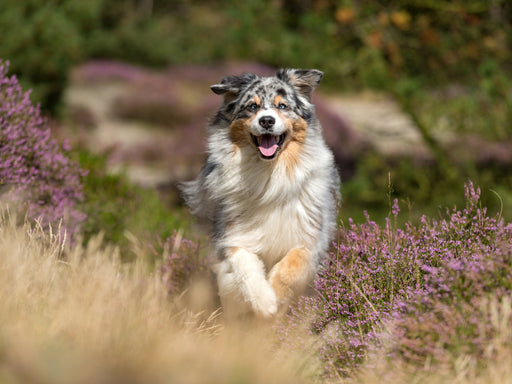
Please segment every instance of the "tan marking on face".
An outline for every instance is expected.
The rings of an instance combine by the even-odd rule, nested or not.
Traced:
[[[276,95],[273,101],[274,106],[278,107],[277,106],[281,103],[285,103],[284,104],[288,105],[288,104],[284,98],[280,95]]]
[[[250,144],[250,134],[249,132],[250,126],[254,118],[254,115],[246,119],[238,119],[233,122],[230,126],[230,133],[231,139],[234,145],[239,148],[246,146]]]
[[[251,124],[256,115],[253,115],[248,118],[244,119],[238,119],[233,122],[230,126],[230,134],[232,142],[235,146],[239,148],[250,144],[250,135],[249,130]],[[256,95],[255,95],[249,104],[254,103],[261,105],[261,99]]]
[[[230,126],[230,134],[232,142],[239,147],[244,145],[247,141],[247,131],[249,124],[248,119],[240,120],[242,119],[236,119]]]
[[[299,117],[298,119],[293,121],[292,128],[292,139],[302,144],[305,142],[308,124],[305,120]]]
[[[294,248],[274,267],[275,269],[272,274],[271,283],[272,286],[280,303],[287,302],[298,295],[301,294],[313,277],[313,272],[311,269],[309,259],[311,257],[311,253],[304,248]]]
[[[280,159],[286,170],[286,172],[290,177],[292,174],[299,161],[301,151],[306,138],[307,124],[304,119],[298,118],[297,120],[289,119],[283,119],[288,129],[289,137],[283,147]]]
[[[290,141],[282,151],[280,155],[279,160],[284,166],[288,176],[292,176],[295,168],[299,161],[299,156],[301,149],[301,144],[295,141]]]
[[[240,250],[244,248],[233,246],[235,247],[229,247],[226,252],[226,256],[231,256],[235,254]]]

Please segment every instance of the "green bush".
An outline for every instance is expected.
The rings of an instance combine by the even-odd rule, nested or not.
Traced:
[[[342,183],[341,191],[343,199],[340,213],[342,221],[347,222],[350,216],[358,223],[365,222],[364,210],[371,212],[373,220],[382,225],[389,214],[390,201],[396,197],[405,207],[406,215],[400,215],[400,225],[410,220],[414,224],[418,223],[422,214],[426,214],[432,217],[437,217],[440,213],[440,207],[447,207],[459,206],[463,205],[461,180],[474,179],[481,187],[483,192],[481,197],[482,201],[492,214],[500,213],[507,221],[512,219],[512,178],[507,165],[501,167],[495,164],[488,164],[475,170],[471,164],[464,166],[460,164],[459,175],[453,179],[446,178],[442,169],[431,162],[414,164],[410,159],[383,160],[378,154],[368,154],[358,162],[356,173],[353,178]]]
[[[5,0],[0,7],[0,32],[3,37],[0,47],[0,56],[10,60],[12,72],[18,74],[24,87],[34,89],[32,100],[40,103],[44,109],[56,112],[71,66],[92,57],[110,57],[151,64],[163,64],[168,62],[170,50],[162,55],[162,47],[171,45],[169,39],[175,38],[163,23],[149,21],[139,14],[135,2],[98,0],[84,2],[71,0],[59,0],[50,2],[43,0],[29,0],[25,1]]]
[[[53,108],[59,100],[66,82],[67,72],[72,64],[83,58],[81,50],[82,42],[80,34],[75,21],[69,18],[66,10],[50,5],[43,5],[48,2],[30,0],[21,2],[14,0],[5,0],[0,11],[0,33],[3,37],[0,46],[0,56],[10,60],[11,64],[11,71],[18,74],[24,89],[34,88],[32,99],[42,103],[43,108]]]
[[[76,154],[82,167],[90,171],[83,179],[84,199],[82,210],[89,216],[82,226],[82,233],[86,243],[92,236],[102,233],[106,242],[120,246],[125,251],[129,250],[130,241],[129,234],[148,246],[157,240],[171,237],[175,230],[188,228],[189,224],[185,214],[178,209],[171,210],[163,204],[156,191],[143,188],[130,183],[124,174],[112,174],[106,171],[106,158],[83,151],[77,151]],[[123,252],[123,256],[129,253]]]

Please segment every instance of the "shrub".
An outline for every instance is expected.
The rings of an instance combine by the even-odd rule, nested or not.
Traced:
[[[403,296],[397,303],[393,324],[393,335],[396,340],[392,354],[416,363],[424,364],[427,358],[434,363],[451,364],[454,356],[462,354],[474,356],[477,361],[484,357],[489,358],[493,346],[486,343],[494,336],[492,314],[481,309],[491,300],[501,300],[509,297],[512,292],[512,249],[510,243],[512,236],[512,225],[506,225],[500,220],[486,216],[486,208],[479,207],[480,190],[474,190],[470,184],[466,191],[467,205],[463,212],[453,210],[449,221],[425,221],[420,236],[424,241],[422,269],[424,282],[421,286]],[[512,316],[505,320],[512,326]],[[437,262],[428,262],[429,259]]]
[[[0,60],[0,183],[2,195],[18,203],[30,218],[40,218],[43,227],[50,225],[58,226],[60,220],[64,217],[64,227],[69,237],[76,233],[81,222],[85,219],[85,215],[76,208],[76,204],[82,199],[81,177],[86,173],[66,156],[67,145],[60,146],[51,136],[48,124],[41,114],[39,106],[33,106],[29,99],[30,92],[23,93],[16,76],[7,77],[8,65]]]
[[[22,2],[11,0],[5,0],[0,13],[0,32],[10,38],[4,38],[0,47],[0,57],[7,57],[11,59],[13,72],[21,75],[20,80],[24,87],[29,87],[34,89],[33,99],[41,103],[43,108],[54,110],[60,100],[61,95],[66,83],[67,73],[73,63],[82,58],[82,41],[76,23],[76,18],[71,17],[71,1],[62,1],[59,6],[37,0],[29,0]],[[82,12],[76,14],[84,15],[88,14],[87,7],[83,7]]]
[[[367,221],[363,224],[357,225],[350,219],[348,230],[341,234],[342,238],[329,255],[325,268],[314,283],[318,296],[301,298],[297,308],[291,311],[291,320],[295,323],[297,318],[314,316],[311,325],[311,332],[322,339],[320,353],[325,362],[327,376],[348,375],[364,361],[370,343],[379,343],[378,332],[383,321],[391,316],[396,298],[403,294],[405,289],[418,286],[421,282],[421,271],[410,253],[404,250],[415,250],[414,230],[411,226],[406,230],[394,230],[390,219],[383,228],[377,224],[365,213]],[[399,209],[396,199],[392,210],[396,219]]]
[[[136,2],[96,0],[81,2],[70,0],[60,0],[56,2],[50,2],[43,0],[28,0],[21,2],[14,0],[3,0],[0,15],[0,32],[10,38],[4,38],[0,47],[0,56],[10,58],[12,62],[12,70],[20,75],[22,84],[35,89],[32,97],[42,105],[43,109],[56,113],[64,89],[67,83],[68,72],[73,65],[89,57],[114,57],[153,65],[166,63],[172,49],[168,49],[175,37],[166,27],[169,23],[159,22],[157,17],[152,23],[147,22],[147,17],[141,11]]]
[[[388,218],[383,228],[368,218],[365,224],[356,225],[352,221],[329,257],[325,268],[315,282],[317,297],[302,298],[288,317],[287,326],[293,326],[305,318],[313,318],[309,329],[322,340],[320,352],[325,363],[325,371],[328,376],[349,375],[364,361],[371,345],[382,345],[382,328],[392,331],[396,341],[390,354],[423,363],[428,358],[435,362],[447,361],[445,356],[456,352],[482,355],[486,347],[484,338],[491,331],[483,314],[479,309],[483,299],[489,295],[501,297],[512,292],[512,252],[510,248],[512,225],[507,225],[498,217],[488,217],[485,208],[480,207],[480,191],[469,182],[466,186],[466,207],[462,210],[447,211],[447,217],[439,221],[423,218],[418,228],[406,223],[405,229],[400,229]],[[392,217],[395,223],[400,209],[396,199],[392,208]]]
[[[153,249],[156,255],[163,255],[162,275],[166,284],[169,295],[174,295],[182,293],[190,281],[192,277],[203,274],[208,270],[205,258],[200,255],[200,242],[183,238],[181,232],[174,231],[174,233],[163,242],[160,241]]]
[[[149,239],[153,240],[155,236],[165,238],[171,236],[175,228],[188,228],[189,221],[181,208],[170,209],[168,204],[162,201],[158,191],[133,184],[124,173],[109,173],[107,165],[107,155],[97,155],[84,150],[78,150],[75,154],[83,168],[87,169],[88,173],[83,179],[83,191],[85,198],[80,207],[87,215],[87,219],[83,224],[81,232],[85,242],[99,233],[103,233],[105,242],[120,247],[122,256],[125,261],[133,257],[131,242],[126,235],[128,231],[140,241],[147,243]]]

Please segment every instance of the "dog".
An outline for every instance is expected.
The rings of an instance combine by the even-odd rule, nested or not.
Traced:
[[[251,73],[223,78],[220,83],[211,86],[213,93],[223,96],[223,103],[209,125],[208,158],[197,179],[181,185],[184,197],[193,214],[208,219],[213,225],[213,270],[216,275],[219,295],[225,316],[236,317],[251,313],[266,319],[286,309],[288,305],[304,291],[313,279],[329,247],[335,232],[340,181],[333,155],[323,139],[321,126],[315,115],[311,94],[323,77],[323,72],[313,69],[280,69],[273,77],[261,77]]]

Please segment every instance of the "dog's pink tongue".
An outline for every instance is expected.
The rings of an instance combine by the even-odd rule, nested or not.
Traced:
[[[269,134],[265,134],[261,136],[259,148],[260,152],[265,156],[273,156],[277,150],[278,146],[275,136]]]

